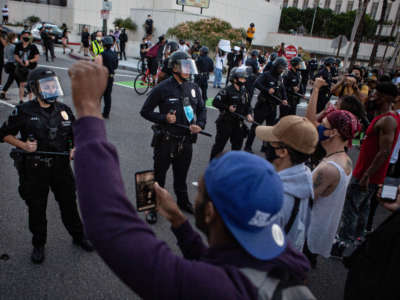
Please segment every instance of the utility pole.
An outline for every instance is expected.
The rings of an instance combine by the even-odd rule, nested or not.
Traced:
[[[371,54],[369,62],[369,66],[373,66],[375,62],[376,56],[378,51],[378,47],[379,45],[382,32],[383,26],[385,19],[386,12],[388,4],[388,0],[383,0],[383,2],[380,19],[378,23],[378,30],[377,34],[375,38],[374,45]]]
[[[108,30],[107,29],[107,18],[103,18],[103,34],[106,35],[107,35]],[[107,0],[103,0],[101,1],[108,2],[108,0]],[[103,2],[102,5],[103,7]]]
[[[315,10],[314,12],[312,24],[310,32],[311,37],[313,32],[316,16],[318,7],[318,4],[315,5]]]

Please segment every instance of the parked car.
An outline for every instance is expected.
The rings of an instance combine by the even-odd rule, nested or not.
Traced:
[[[49,29],[51,34],[55,36],[55,38],[54,42],[60,44],[62,43],[62,39],[63,31],[56,25],[51,23],[45,22],[45,27]],[[31,31],[34,41],[41,41],[40,30],[40,29],[42,26],[42,22],[40,22],[33,25]]]

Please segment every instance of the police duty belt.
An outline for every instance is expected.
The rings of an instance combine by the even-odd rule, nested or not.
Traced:
[[[10,151],[13,153],[18,153],[24,155],[33,155],[52,156],[60,156],[69,157],[70,153],[68,152],[54,152],[42,151],[28,152],[24,150],[15,148]]]

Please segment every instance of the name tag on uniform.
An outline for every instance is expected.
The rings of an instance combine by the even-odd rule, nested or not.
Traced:
[[[169,98],[168,101],[171,102],[176,102],[180,99],[176,98]]]
[[[269,82],[270,85],[275,85],[275,82]]]
[[[39,118],[35,116],[36,117],[31,117],[31,119],[29,120],[34,121],[39,121]]]
[[[62,121],[61,123],[63,127],[66,127],[71,126],[72,122],[71,124],[71,121]]]

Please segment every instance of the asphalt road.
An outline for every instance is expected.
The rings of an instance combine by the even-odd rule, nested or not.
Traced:
[[[122,284],[95,253],[86,253],[73,245],[70,237],[61,223],[60,213],[52,195],[49,197],[47,214],[48,218],[48,241],[46,247],[46,261],[41,265],[35,265],[30,262],[31,244],[31,235],[28,229],[26,206],[17,193],[18,179],[9,154],[11,147],[5,144],[0,144],[0,255],[6,253],[10,260],[0,260],[0,299],[138,299],[124,284]],[[134,175],[135,171],[151,169],[153,164],[150,145],[152,134],[150,123],[141,118],[139,112],[146,96],[137,96],[133,89],[114,85],[112,110],[110,120],[106,121],[108,138],[117,148],[119,152],[121,168],[127,194],[133,204],[135,199]],[[318,299],[331,300],[341,299],[346,275],[346,271],[340,261],[319,258],[318,268],[310,272],[308,284]],[[194,149],[193,161],[189,172],[188,183],[196,181],[207,166],[213,140],[201,135]],[[65,92],[63,100],[68,105],[72,104],[70,84],[66,69],[74,62],[66,58],[58,58],[52,65],[59,76]],[[179,253],[176,243],[167,223],[161,219],[153,228],[159,238],[167,241],[173,251]],[[208,108],[208,118],[207,131],[215,134],[215,122],[218,112]],[[4,122],[13,108],[0,103],[0,123]],[[115,81],[133,80],[132,73],[119,71]],[[196,187],[189,183],[189,193],[193,202],[196,194]],[[380,222],[387,213],[380,210],[377,219]],[[172,190],[171,173],[167,181],[167,189]],[[217,91],[211,88],[209,97],[215,95]],[[256,141],[253,149],[259,149],[261,144]],[[190,217],[192,224],[194,219]]]

